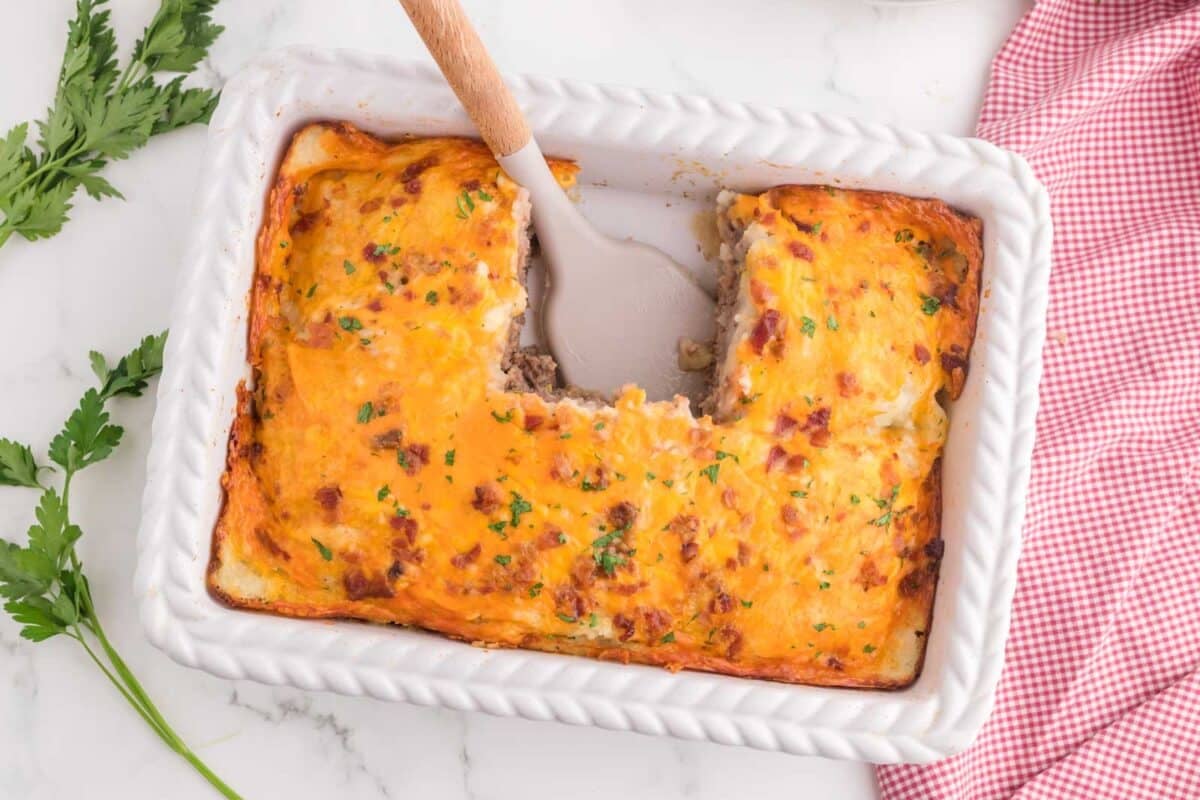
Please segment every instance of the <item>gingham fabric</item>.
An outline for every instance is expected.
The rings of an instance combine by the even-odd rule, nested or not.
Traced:
[[[928,766],[880,767],[878,774],[884,800],[1041,798],[1200,799],[1200,0],[1041,0],[1019,25],[996,58],[977,134],[1025,156],[1048,189],[1055,228],[1040,410],[1012,625],[994,712],[974,745],[962,754]]]

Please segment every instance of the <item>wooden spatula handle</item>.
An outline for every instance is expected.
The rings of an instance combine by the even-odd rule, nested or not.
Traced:
[[[531,140],[531,133],[520,109],[471,23],[457,0],[399,0],[452,88],[478,128],[484,140],[498,157],[512,155]]]

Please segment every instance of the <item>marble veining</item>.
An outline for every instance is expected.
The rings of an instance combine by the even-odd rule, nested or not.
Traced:
[[[131,597],[132,543],[144,475],[152,397],[116,403],[114,419],[127,428],[126,440],[111,461],[82,475],[71,494],[85,537],[80,545],[106,629],[171,721],[215,770],[249,798],[436,798],[474,800],[568,796],[575,800],[773,797],[806,793],[849,800],[876,796],[869,766],[372,701],[222,680],[177,666],[143,640]],[[495,57],[505,70],[655,88],[853,115],[966,135],[973,128],[991,55],[1031,0],[964,0],[934,7],[878,8],[856,0],[745,0],[731,13],[727,4],[683,2],[545,3],[538,0],[464,0]],[[166,327],[175,273],[190,220],[205,132],[191,128],[157,140],[105,174],[128,198],[97,203],[81,196],[63,234],[40,243],[9,242],[0,258],[0,435],[28,440],[41,452],[92,378],[87,362],[89,348],[116,356],[146,332]],[[6,616],[0,620],[0,799],[37,800],[74,796],[190,800],[214,795],[147,730],[70,640],[26,644]],[[219,87],[247,61],[266,49],[302,43],[425,56],[394,0],[362,0],[337,7],[322,0],[223,0],[216,16],[228,28],[193,80]],[[73,1],[49,0],[7,8],[0,72],[9,77],[0,98],[0,129],[42,113],[51,94]],[[0,487],[0,536],[19,540],[32,519],[33,495]],[[159,0],[113,2],[113,19],[127,49]]]

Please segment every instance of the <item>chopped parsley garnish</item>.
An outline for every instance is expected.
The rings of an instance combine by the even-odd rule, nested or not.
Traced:
[[[802,316],[801,321],[801,332],[810,338],[813,338],[816,328],[816,324],[814,320],[807,316]]]
[[[317,288],[318,288],[318,284],[314,283],[308,290],[306,294],[306,298],[312,298]]]
[[[597,627],[598,623],[598,617],[594,612],[589,615],[589,627],[593,628]]]
[[[594,492],[603,491],[606,487],[605,485],[598,483],[593,483],[586,477],[582,479],[580,487],[582,491],[589,492]]]
[[[745,600],[743,599],[739,601],[743,607],[748,609],[753,606],[753,600]]]
[[[834,316],[831,315],[827,317],[826,323],[828,330],[833,331],[837,331],[839,327],[838,322]]]
[[[506,539],[507,535],[503,532],[508,523],[503,520],[501,520],[488,524],[488,528],[499,535],[501,539]]]
[[[493,559],[495,563],[502,566],[506,566],[510,563],[512,558],[511,555],[502,554],[498,554]]]
[[[715,454],[715,458],[719,461],[728,458],[732,458],[735,462],[740,464],[740,458],[735,454],[718,450]]]
[[[803,490],[793,490],[788,493],[793,497],[798,498],[805,498],[808,496],[808,492]]]
[[[376,244],[373,253],[374,256],[389,255],[394,255],[398,253],[400,248],[389,243]]]
[[[338,325],[344,330],[350,332],[361,330],[363,326],[357,318],[352,316],[343,316],[338,318]]]
[[[514,492],[510,492],[512,499],[509,505],[510,513],[510,523],[511,527],[515,528],[519,526],[521,516],[532,511],[533,506],[518,493]]]
[[[360,344],[365,347],[371,345],[371,339],[364,337],[360,337]]]
[[[406,508],[397,504],[396,504],[394,508],[394,512],[397,517],[407,518],[410,514],[409,510]]]
[[[481,189],[476,193],[479,199],[485,202],[489,202],[493,200],[493,197],[488,193]]]
[[[475,206],[474,202],[471,198],[469,192],[464,190],[456,199],[456,206],[457,210],[456,217],[462,220],[466,220],[474,210]]]
[[[578,621],[576,617],[572,617],[557,611],[556,616],[562,621],[569,624],[574,624]]]
[[[877,648],[870,644],[865,644],[862,651],[866,654],[870,654],[874,652]]]
[[[597,422],[594,426],[594,430],[599,431],[605,429],[605,424],[602,420],[601,422]]]
[[[557,537],[558,544],[567,544],[568,538],[565,533],[560,532]]]
[[[897,483],[893,488],[888,498],[884,499],[880,498],[875,500],[876,504],[882,509],[887,508],[886,512],[878,518],[872,521],[873,525],[879,527],[885,527],[889,525],[893,517],[893,505],[899,491],[899,486]]]
[[[344,260],[343,266],[346,275],[350,275],[354,273],[356,269],[353,263],[348,260]]]
[[[714,463],[699,471],[704,475],[705,475],[711,483],[715,485],[717,483],[717,479],[720,467],[720,463]]]
[[[511,421],[513,417],[513,410],[509,409],[504,415],[501,415],[494,410],[491,411],[491,414],[496,421],[502,423],[507,423]]]
[[[905,243],[913,240],[914,234],[911,229],[900,229],[895,235],[895,243]]]
[[[327,561],[327,562],[332,560],[333,555],[330,549],[320,541],[314,537],[311,540],[319,552],[323,560]]]
[[[936,297],[921,295],[922,302],[921,309],[923,313],[929,316],[932,316],[937,313],[941,306],[941,301]]]
[[[814,630],[818,632],[822,632],[828,628],[832,628],[832,626],[825,622],[821,622],[813,625]]]
[[[656,480],[656,476],[654,473],[650,472],[646,472],[645,476],[647,481],[652,481]]]
[[[876,527],[884,527],[888,525],[892,518],[892,511],[890,510],[872,522]]]
[[[425,302],[430,305],[436,305],[438,302],[438,293],[433,290],[429,290],[425,295]]]
[[[594,561],[605,575],[612,576],[617,566],[626,562],[625,556],[608,550],[609,545],[622,536],[629,528],[620,528],[594,539],[592,543]]]
[[[452,449],[445,452],[444,457],[444,464],[447,466],[454,466],[455,463],[456,451]]]
[[[661,483],[668,488],[672,488],[674,485],[674,479],[664,479]]]
[[[861,503],[861,498],[856,494],[850,494],[850,501],[852,505],[857,505]]]
[[[744,396],[739,399],[739,402],[744,405],[748,405],[754,402],[762,396],[761,391],[750,396]]]
[[[822,228],[823,224],[822,222],[818,221],[811,226],[811,232],[814,234],[819,234]]]
[[[390,493],[390,487],[385,484],[377,491],[377,500],[382,501],[388,497]]]
[[[357,416],[357,423],[364,424],[370,421],[374,415],[373,403],[371,401],[367,401],[360,406]]]
[[[671,631],[660,638],[660,643],[665,644],[670,643],[674,643],[676,640],[675,632]]]
[[[537,582],[530,587],[529,592],[529,598],[537,598],[540,594],[544,586],[543,582]]]
[[[401,466],[406,469],[409,467],[409,463],[407,453],[403,450],[397,450],[397,463]]]
[[[857,625],[858,629],[865,629],[866,625],[866,621],[859,621]]]
[[[560,435],[559,439],[564,440],[572,438],[572,434],[569,432]]]
[[[822,581],[818,583],[819,590],[828,590],[832,584],[826,581]]]

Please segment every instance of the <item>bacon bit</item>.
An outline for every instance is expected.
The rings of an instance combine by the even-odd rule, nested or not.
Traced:
[[[393,209],[397,209],[407,203],[407,198],[397,196],[389,199],[389,204]]]
[[[541,427],[545,421],[544,416],[527,414],[524,419],[524,430],[529,431],[534,431]]]
[[[943,368],[949,373],[953,373],[957,370],[961,370],[965,374],[967,367],[967,363],[966,359],[958,355],[949,353],[943,353],[940,357],[940,361]]]
[[[328,511],[336,511],[339,505],[342,496],[342,492],[339,486],[334,485],[317,488],[314,494],[314,498],[322,508]]]
[[[681,547],[681,558],[686,564],[698,556],[699,548],[697,542],[690,540],[683,543]]]
[[[355,601],[368,598],[391,598],[394,594],[392,588],[383,575],[375,575],[368,579],[361,570],[354,568],[347,571],[343,576],[343,584],[348,599]]]
[[[398,515],[393,515],[389,520],[389,525],[403,536],[408,545],[414,545],[418,528],[418,523],[410,517],[406,517]]]
[[[738,496],[736,491],[731,487],[727,487],[722,491],[721,500],[724,507],[732,509],[736,508]]]
[[[743,541],[739,541],[737,545],[737,561],[739,565],[744,567],[750,564],[751,550],[748,544]]]
[[[701,461],[710,461],[715,458],[716,452],[713,448],[706,446],[701,446],[693,449],[691,455],[694,460]]]
[[[785,471],[791,473],[795,473],[803,471],[808,464],[808,459],[803,455],[799,454],[795,454],[788,457],[785,467]]]
[[[635,621],[626,616],[622,613],[617,613],[612,619],[613,626],[619,631],[618,636],[618,641],[627,641],[633,637],[635,633]]]
[[[784,523],[790,526],[795,525],[801,522],[802,518],[798,509],[795,505],[791,503],[781,506],[781,516]]]
[[[865,220],[859,224],[858,229],[859,232],[865,233],[870,230],[871,226],[871,222],[869,220]]]
[[[481,553],[481,543],[476,543],[473,547],[468,550],[453,556],[450,561],[452,565],[457,569],[463,569],[477,560]]]
[[[874,587],[886,585],[887,580],[886,576],[880,573],[873,560],[867,558],[861,565],[855,582],[863,587],[863,591],[867,591]]]
[[[827,666],[832,670],[840,672],[844,670],[844,666],[841,660],[835,656],[829,656],[826,661]]]
[[[301,214],[298,219],[291,227],[291,233],[303,233],[312,230],[323,213],[319,210]]]
[[[769,225],[773,224],[776,220],[776,215],[773,211],[762,215],[760,218],[760,222],[764,225]]]
[[[945,545],[944,540],[940,538],[936,538],[929,541],[923,548],[925,555],[930,559],[936,561],[940,560],[944,557]]]
[[[925,570],[918,568],[908,573],[901,580],[898,587],[899,594],[906,597],[911,597],[915,596],[921,592],[927,580],[929,573]]]
[[[616,529],[627,529],[631,527],[635,521],[638,514],[638,510],[636,506],[627,501],[622,501],[610,507],[607,512],[607,519],[610,525]]]
[[[560,586],[555,591],[554,599],[557,613],[576,619],[584,618],[589,609],[589,605],[587,599],[579,594],[572,586]]]
[[[618,584],[610,585],[606,587],[608,591],[619,595],[630,596],[646,586],[648,582],[642,581],[642,582],[627,584]]]
[[[782,325],[782,316],[776,309],[768,309],[761,316],[753,329],[749,340],[752,348],[757,354],[761,354],[765,346],[777,336]]]
[[[718,631],[718,638],[727,643],[726,654],[727,658],[731,659],[735,659],[742,650],[744,643],[744,638],[742,633],[736,628],[727,624]]]
[[[595,561],[591,554],[577,556],[572,565],[571,572],[572,583],[577,587],[586,589],[594,585],[597,577],[597,571]]]
[[[788,251],[795,257],[810,262],[814,261],[814,254],[810,247],[798,241],[792,241],[788,243]]]
[[[646,631],[647,640],[657,640],[672,627],[672,617],[667,613],[657,608],[652,607],[640,609]]]
[[[467,191],[477,191],[481,186],[480,180],[475,179],[471,179],[461,183],[461,188]]]
[[[774,430],[774,435],[782,437],[790,436],[800,423],[794,418],[786,414],[780,413],[776,418]]]
[[[550,473],[551,477],[560,482],[567,483],[573,476],[574,472],[572,464],[569,458],[564,454],[560,452],[553,455]]]
[[[765,466],[767,472],[771,472],[779,463],[787,460],[788,456],[787,452],[780,446],[774,444],[768,453]]]
[[[711,613],[716,614],[729,613],[735,606],[735,601],[733,597],[723,591],[717,591],[710,602],[709,608]]]
[[[336,333],[333,325],[325,322],[307,324],[307,343],[310,347],[322,349],[326,349],[332,346]]]
[[[387,259],[387,253],[374,242],[368,242],[364,247],[362,251],[363,258],[372,263],[377,264],[384,263]]]
[[[397,175],[397,181],[402,183],[407,182],[421,175],[423,172],[439,163],[439,158],[435,155],[428,155],[409,164]]]
[[[809,414],[802,429],[809,437],[810,443],[815,447],[823,447],[828,444],[830,437],[828,426],[830,419],[830,407],[821,407]]]
[[[928,349],[919,343],[914,345],[914,349],[913,353],[915,359],[919,364],[923,365],[928,363],[931,357]]]
[[[290,561],[290,554],[276,543],[266,530],[257,526],[254,530],[255,537],[259,542],[271,555],[286,561]]]
[[[360,214],[367,214],[375,211],[379,209],[383,202],[383,198],[374,198],[363,203],[359,208]]]
[[[393,428],[372,437],[372,444],[375,449],[397,449],[401,443],[403,434],[401,429],[397,428]]]
[[[404,189],[406,193],[413,195],[420,195],[422,188],[422,183],[420,179],[415,178],[404,183]]]
[[[700,521],[698,517],[690,514],[686,515],[676,515],[668,524],[670,531],[676,534],[687,538],[695,534],[699,529]]]
[[[839,394],[843,397],[849,398],[861,393],[861,388],[854,373],[846,372],[839,372],[836,377],[839,389]]]
[[[424,551],[420,549],[412,549],[410,543],[405,536],[401,538],[396,538],[391,541],[391,552],[394,558],[404,562],[418,564],[424,561]]]
[[[409,475],[413,475],[421,468],[430,462],[430,451],[427,444],[409,444],[404,450],[405,456],[405,472]]]
[[[562,535],[561,529],[551,525],[547,525],[537,539],[536,545],[538,550],[546,550],[555,548],[560,546],[564,543],[559,539]]]
[[[367,304],[367,309],[374,312],[379,312],[383,310],[382,300],[378,298],[375,298]]]
[[[474,498],[471,505],[481,513],[488,514],[500,508],[502,501],[501,488],[493,482],[477,485],[474,490]]]

